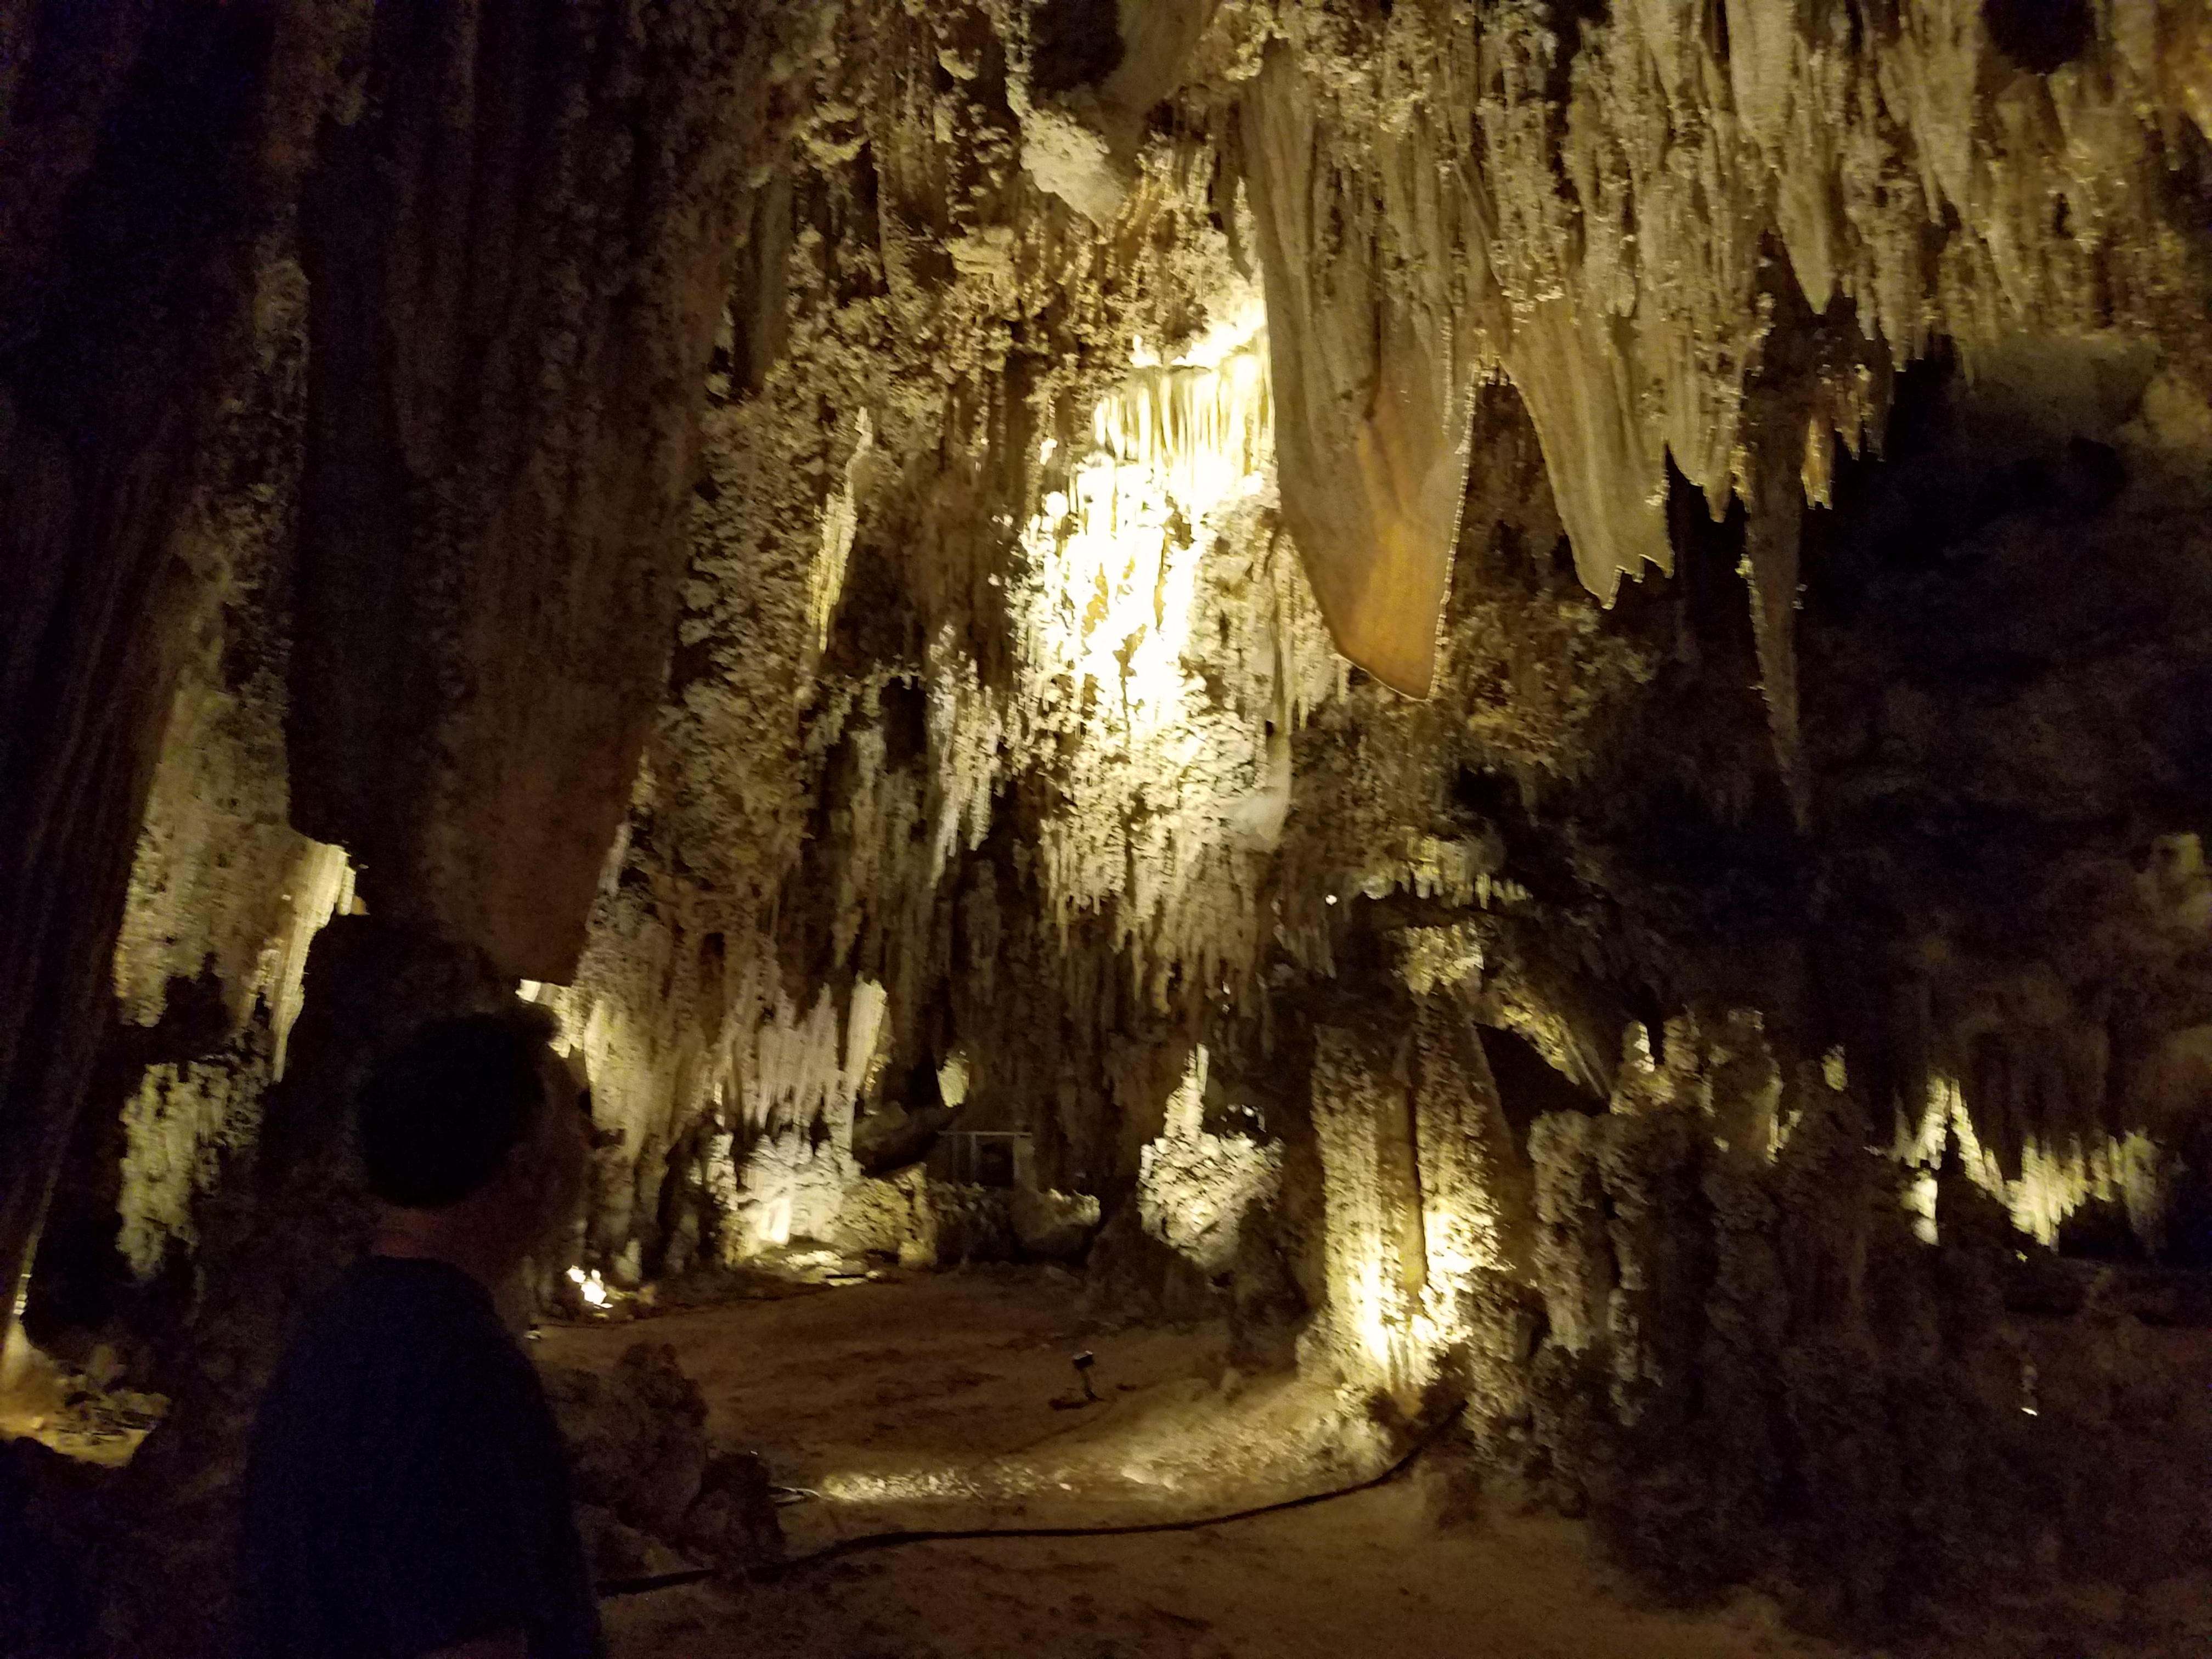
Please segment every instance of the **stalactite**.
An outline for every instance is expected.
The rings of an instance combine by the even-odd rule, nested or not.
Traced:
[[[1749,496],[1746,535],[1745,572],[1752,597],[1753,631],[1764,697],[1779,769],[1801,829],[1808,825],[1811,808],[1800,702],[1795,614],[1798,601],[1802,517],[1802,458],[1783,448],[1776,459],[1758,461]]]
[[[1291,55],[1277,49],[1247,94],[1240,116],[1241,173],[1251,193],[1267,292],[1270,346],[1284,416],[1278,438],[1285,520],[1340,649],[1386,683],[1413,696],[1427,696],[1433,680],[1435,635],[1449,574],[1468,464],[1466,429],[1477,358],[1455,279],[1455,249],[1482,244],[1490,228],[1422,112],[1373,134],[1369,168],[1338,171],[1334,145],[1316,140],[1325,106]]]
[[[1841,298],[1900,366],[1944,332],[1969,350],[2019,327],[2108,326],[2114,308],[2146,321],[2162,313],[2168,269],[2146,246],[2111,244],[2090,226],[2112,214],[2160,220],[2154,87],[2125,51],[2039,78],[2008,64],[1971,8],[1917,9],[1894,39],[1850,53],[1825,23],[1748,18],[1723,62],[1696,6],[1635,9],[1565,37],[1534,8],[1504,7],[1469,36],[1414,8],[1393,16],[1363,62],[1320,37],[1275,54],[1246,96],[1244,176],[1259,207],[1285,416],[1291,527],[1341,644],[1390,684],[1423,694],[1463,470],[1460,447],[1470,375],[1503,368],[1529,406],[1583,581],[1609,600],[1622,574],[1673,567],[1662,511],[1668,458],[1719,513],[1735,486],[1732,459],[1748,438],[1746,387],[1770,349],[1772,312],[1762,292],[1762,238],[1779,241],[1813,313]],[[1389,465],[1369,480],[1372,533],[1352,536],[1305,480],[1362,475],[1351,436],[1334,428],[1346,408]],[[1405,612],[1366,634],[1357,597],[1369,580]],[[1772,533],[1760,535],[1755,565],[1779,574],[1790,557]],[[1778,687],[1785,677],[1778,627],[1760,625]],[[1790,750],[1790,693],[1777,690],[1778,742]],[[1411,507],[1430,477],[1449,479],[1431,510]],[[1931,264],[1927,228],[1960,225]],[[1363,152],[1335,136],[1351,125],[1370,128]],[[2178,7],[2160,7],[2158,28],[2184,28]],[[1779,500],[1753,511],[1778,526]]]

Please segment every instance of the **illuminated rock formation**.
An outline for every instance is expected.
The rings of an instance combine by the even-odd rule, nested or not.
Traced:
[[[2144,1570],[2202,1552],[2206,1519],[2155,1455],[2204,1431],[2139,1313],[2212,1258],[2212,928],[2208,476],[2212,476],[2212,27],[2188,3],[1267,1],[538,8],[393,3],[350,16],[221,6],[228,44],[184,53],[169,26],[40,22],[33,71],[95,93],[82,118],[0,86],[0,544],[23,575],[0,592],[0,1271],[52,1219],[28,1307],[37,1333],[143,1328],[140,1383],[210,1401],[266,1358],[276,1315],[349,1245],[345,1090],[374,1046],[428,1007],[531,997],[556,1015],[604,1133],[572,1253],[544,1277],[615,1297],[788,1257],[1073,1255],[1115,1311],[1230,1318],[1240,1366],[1295,1368],[1369,1449],[1443,1401],[1500,1481],[1590,1516],[1624,1559],[1704,1586],[1766,1575],[1862,1626],[2028,1571],[2114,1573],[2130,1489],[2159,1524]]]

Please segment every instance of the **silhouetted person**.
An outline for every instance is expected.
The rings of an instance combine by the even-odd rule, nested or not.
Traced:
[[[495,1298],[574,1210],[588,1147],[588,1123],[574,1077],[548,1048],[532,1010],[444,1019],[424,1027],[377,1069],[360,1097],[360,1129],[369,1186],[384,1207],[373,1252],[352,1267],[297,1329],[259,1407],[246,1480],[245,1547],[249,1613],[264,1659],[564,1659],[604,1652],[595,1599],[571,1511],[565,1452],[534,1370],[495,1310]]]

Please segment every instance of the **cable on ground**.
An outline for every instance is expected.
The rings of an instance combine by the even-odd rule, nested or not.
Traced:
[[[1302,1510],[1383,1486],[1402,1477],[1458,1418],[1463,1401],[1454,1403],[1395,1462],[1377,1474],[1349,1485],[1218,1515],[1178,1520],[1097,1526],[993,1528],[933,1530],[906,1530],[856,1535],[760,1570],[765,1577],[821,1564],[854,1554],[927,1542],[973,1541],[998,1539],[1068,1539],[1189,1532]],[[641,1577],[606,1581],[597,1587],[602,1600],[697,1583],[715,1576],[715,1568],[695,1568]]]
[[[965,1541],[1006,1538],[1049,1539],[1113,1536],[1188,1532],[1301,1510],[1381,1487],[1402,1477],[1458,1418],[1462,1401],[1455,1403],[1395,1462],[1376,1474],[1352,1484],[1218,1515],[1178,1520],[1098,1526],[988,1528],[939,1530],[909,1530],[865,1534],[842,1540],[779,1565],[779,1570],[789,1570],[820,1564],[852,1554],[925,1542]]]

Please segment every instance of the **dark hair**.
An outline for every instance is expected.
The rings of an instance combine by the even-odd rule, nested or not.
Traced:
[[[359,1094],[359,1123],[368,1187],[376,1198],[406,1208],[440,1208],[459,1202],[486,1186],[513,1148],[528,1137],[546,1099],[539,1066],[549,1033],[542,1015],[518,1007],[514,1011],[441,1018],[422,1026],[378,1064]]]

